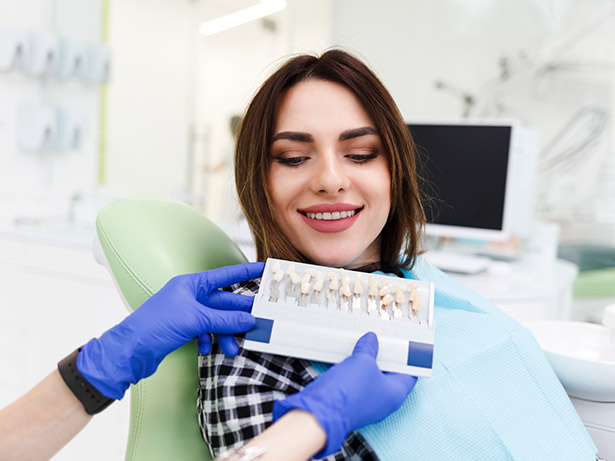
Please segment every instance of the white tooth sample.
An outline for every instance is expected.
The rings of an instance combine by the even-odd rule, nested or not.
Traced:
[[[295,272],[291,272],[293,273],[289,273],[289,276],[292,284],[296,284],[300,283],[301,279],[297,273]]]
[[[413,312],[417,312],[421,307],[421,303],[420,298],[419,299],[418,296],[414,298],[412,302],[412,310]]]
[[[402,287],[396,287],[395,292],[395,299],[394,310],[400,310],[402,305],[405,301],[405,297],[401,288]]]
[[[272,265],[271,268],[271,272],[273,273],[277,273],[280,269],[280,265],[278,260],[275,260]]]
[[[336,300],[336,294],[339,288],[339,281],[336,274],[333,272],[327,272],[327,276],[329,279],[329,286],[327,294],[327,298],[330,305],[334,304]]]
[[[378,293],[380,297],[380,308],[381,310],[387,306],[384,303],[384,298],[387,296],[391,297],[390,296],[390,288],[388,284],[384,284],[380,289]]]
[[[330,281],[329,290],[331,291],[340,289],[339,288],[339,280],[334,272],[327,272],[327,277],[328,277]]]
[[[300,279],[298,275],[296,274],[294,264],[291,263],[287,270],[289,277],[291,283],[287,284],[286,288],[287,298],[297,296],[296,291],[296,286]]]
[[[277,302],[279,295],[279,285],[284,275],[284,270],[280,269],[276,272],[275,272],[270,284],[270,301]]]
[[[324,282],[324,278],[322,275],[322,273],[318,272],[317,276],[315,277],[316,279],[313,288],[316,291],[320,292],[322,289]]]
[[[348,311],[349,309],[349,304],[348,302],[351,295],[350,287],[347,285],[343,285],[340,290],[341,300],[342,298],[341,306],[340,306],[342,310]]]
[[[312,303],[317,304],[319,303],[320,294],[322,290],[324,282],[324,277],[321,272],[317,272],[316,274],[315,281],[313,286]]]
[[[357,274],[354,281],[353,298],[353,309],[357,310],[361,308],[361,306],[362,278],[360,274]]]
[[[318,271],[315,269],[311,267],[310,267],[306,269],[306,274],[307,272],[310,276],[315,277],[317,275]]]
[[[331,218],[332,220],[336,220],[340,219],[340,212],[332,212],[331,214]]]
[[[392,295],[389,293],[385,293],[381,298],[380,306],[380,310],[381,314],[386,311],[388,316],[388,306],[393,303],[394,299]]]
[[[301,283],[305,283],[310,281],[311,277],[311,274],[307,272],[306,272],[301,279]]]
[[[402,317],[402,312],[401,310],[397,308],[393,308],[393,317],[397,319]]]
[[[369,286],[368,293],[368,312],[370,313],[376,311],[377,307],[376,305],[376,301],[378,294],[378,288],[374,276],[370,274],[368,281]]]
[[[384,295],[381,302],[381,308],[383,308],[383,309],[390,305],[394,300],[393,296],[390,296],[392,295],[388,293]]]
[[[342,268],[339,269],[339,274],[342,281],[342,285],[348,285],[350,284],[350,280],[348,274],[346,270]]]
[[[389,315],[386,310],[381,310],[380,313],[380,318],[383,320],[388,320],[390,319]]]
[[[354,294],[358,294],[360,295],[362,291],[362,278],[360,274],[357,274],[357,275],[354,281]]]

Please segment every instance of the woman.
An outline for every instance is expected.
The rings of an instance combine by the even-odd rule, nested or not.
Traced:
[[[331,443],[318,454],[333,459],[593,459],[596,450],[531,334],[486,301],[419,260],[418,245],[424,218],[419,195],[413,142],[394,101],[375,75],[361,62],[343,51],[331,50],[319,57],[301,56],[289,60],[264,83],[249,106],[241,124],[236,147],[236,183],[241,204],[254,234],[259,261],[271,257],[371,272],[377,270],[404,277],[430,280],[436,282],[436,332],[433,378],[422,379],[394,417],[351,433],[337,452]],[[236,358],[225,357],[215,346],[212,354],[200,357],[201,385],[198,402],[203,436],[216,453],[242,445],[291,409],[311,411],[310,404],[295,396],[325,369],[322,364],[241,350]],[[240,293],[250,290],[246,285],[233,288]]]

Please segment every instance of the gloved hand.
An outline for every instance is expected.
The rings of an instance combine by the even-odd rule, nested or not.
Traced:
[[[274,402],[273,413],[273,420],[276,421],[290,410],[297,409],[313,413],[327,435],[327,443],[323,450],[313,457],[320,458],[339,451],[348,433],[369,424],[381,421],[400,407],[416,383],[417,377],[402,374],[381,372],[376,363],[378,348],[377,336],[371,332],[361,337],[356,344],[352,355],[339,364],[333,366],[318,378],[310,383],[301,391],[288,397],[284,400]]]
[[[200,351],[205,354],[209,353],[211,346],[210,333],[228,335],[247,331],[254,327],[256,321],[250,313],[253,297],[222,291],[218,288],[262,276],[265,263],[247,263],[194,274],[176,276],[119,324],[104,333],[100,338],[91,340],[83,346],[77,358],[77,369],[101,393],[110,398],[121,399],[129,385],[153,374],[162,360],[166,355],[198,337]],[[225,336],[220,345],[224,352],[235,356],[238,348],[232,336]]]

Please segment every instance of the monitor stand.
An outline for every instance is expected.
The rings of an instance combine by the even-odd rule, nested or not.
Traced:
[[[482,256],[443,250],[430,250],[423,255],[424,259],[429,263],[444,271],[471,275],[478,274],[487,270],[491,262],[490,258]]]

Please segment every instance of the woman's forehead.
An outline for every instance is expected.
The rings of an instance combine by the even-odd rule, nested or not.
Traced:
[[[364,127],[376,128],[373,121],[356,96],[349,89],[338,83],[320,80],[308,80],[299,83],[287,90],[280,101],[276,115],[274,136],[280,132],[331,133],[339,134],[343,131]]]

